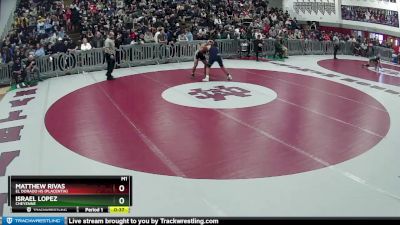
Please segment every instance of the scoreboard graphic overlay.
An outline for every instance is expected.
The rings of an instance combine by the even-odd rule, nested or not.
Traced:
[[[79,213],[128,213],[132,204],[132,177],[130,176],[32,176],[9,176],[9,199],[8,203],[11,208],[13,213],[58,213],[62,212]]]

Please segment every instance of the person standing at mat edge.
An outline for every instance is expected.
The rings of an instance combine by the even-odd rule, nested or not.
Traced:
[[[334,34],[336,35],[334,35],[332,40],[334,45],[334,59],[337,59],[336,54],[337,56],[337,52],[339,49],[340,41],[337,35],[337,33]]]
[[[263,43],[262,45],[261,35],[257,35],[256,39],[253,41],[254,45],[254,50],[256,54],[256,61],[259,61],[259,53],[263,52],[262,51]]]
[[[112,73],[114,69],[116,60],[115,57],[115,48],[114,33],[112,32],[110,32],[107,38],[104,43],[105,57],[106,57],[107,65],[107,70],[106,77],[107,75],[107,80],[112,80],[116,79],[112,76]]]

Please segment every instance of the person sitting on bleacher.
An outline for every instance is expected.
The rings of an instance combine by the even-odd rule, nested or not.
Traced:
[[[399,56],[400,58],[399,50],[400,46],[393,45],[392,49],[393,51],[392,55],[392,59],[393,63],[395,63],[399,64]]]
[[[275,48],[275,50],[273,58],[277,58],[276,57],[277,54],[282,60],[283,56],[283,50],[281,42],[279,37],[278,36],[275,40],[274,44]]]
[[[275,41],[275,50],[274,57],[275,59],[277,54],[281,59],[283,58],[287,58],[288,56],[288,51],[287,47],[283,45],[283,39],[281,37],[277,37],[277,39]]]
[[[288,58],[288,48],[283,44],[283,40],[281,40],[282,48],[283,52],[283,56],[284,58]]]
[[[361,45],[361,56],[366,57],[367,55],[368,47],[368,45],[365,40]]]
[[[28,86],[25,83],[26,72],[25,71],[21,63],[19,58],[17,56],[14,60],[12,68],[12,73],[13,79],[14,79],[16,83],[16,87],[19,88],[24,88]]]
[[[356,56],[362,55],[361,54],[361,45],[359,41],[357,41],[354,46],[353,54]]]
[[[28,78],[31,80],[35,80],[42,81],[41,77],[40,79],[39,69],[36,63],[36,61],[33,55],[29,55],[29,56],[25,63],[25,70],[27,74],[27,75],[31,76]]]
[[[5,63],[3,64],[9,63],[12,59],[12,57],[10,49],[7,47],[3,47],[2,50],[1,54],[0,63]]]
[[[80,47],[80,50],[84,51],[91,50],[92,48],[91,44],[88,42],[87,38],[83,38],[82,43]]]

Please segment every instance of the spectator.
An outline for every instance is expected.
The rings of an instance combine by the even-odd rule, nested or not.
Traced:
[[[66,22],[66,25],[68,30],[72,30],[72,25],[71,20],[72,16],[72,12],[70,8],[66,8],[68,9],[64,12],[64,16],[63,17]]]
[[[167,42],[165,43],[169,44],[173,44],[174,43],[176,39],[176,35],[175,34],[172,30],[168,30],[165,34]]]
[[[71,39],[66,39],[64,42],[64,46],[66,47],[67,51],[68,52],[72,52],[78,50],[78,47],[76,43],[72,41],[74,40]]]
[[[151,43],[155,41],[155,39],[151,31],[149,30],[147,31],[146,32],[144,36],[144,42],[147,43]]]
[[[188,41],[188,39],[186,35],[185,36],[185,32],[184,34],[183,32],[179,34],[178,38],[178,42],[187,41]]]
[[[279,38],[275,39],[274,46],[275,47],[275,51],[273,56],[275,59],[277,54],[280,58],[281,58],[285,57],[284,56],[283,46],[280,38],[278,37]]]
[[[193,36],[192,32],[188,29],[186,30],[186,34],[185,34],[188,40],[189,41],[193,41]]]
[[[352,37],[349,39],[349,42],[354,43],[358,42],[357,41],[354,36],[350,36]]]
[[[287,39],[291,40],[295,40],[296,38],[294,34],[295,33],[290,31],[287,36]]]
[[[326,41],[331,41],[332,39],[331,40],[331,35],[327,33],[326,32],[323,36],[323,40]]]
[[[49,17],[45,20],[44,25],[44,29],[46,34],[48,34],[52,33],[53,29],[53,26],[51,22],[52,22],[50,18]]]
[[[362,39],[360,35],[359,35],[356,40],[357,42],[361,43],[362,41]]]
[[[43,47],[39,42],[36,46],[36,49],[34,53],[34,56],[37,57],[45,56],[45,51]]]
[[[104,38],[103,38],[101,33],[99,31],[95,33],[97,34],[92,38],[91,44],[92,42],[91,46],[92,44],[93,48],[100,48],[104,47]]]
[[[361,54],[361,43],[357,41],[354,46],[354,50],[353,54],[356,56],[362,55]]]
[[[19,58],[15,58],[13,62],[12,71],[14,81],[15,80],[17,88],[23,88],[28,86],[25,84],[25,80],[26,74],[24,69],[23,68]]]
[[[89,43],[91,39],[92,40],[94,37],[93,32],[89,30],[87,33],[86,37],[87,37],[88,41]]]
[[[2,52],[1,57],[2,55],[1,62],[4,63],[9,63],[12,59],[12,57],[10,51],[7,47],[4,47],[2,50]]]
[[[393,48],[393,53],[392,58],[393,56],[393,62],[395,63],[399,63],[399,61],[400,53],[399,55],[400,46],[393,45],[392,50]]]
[[[93,49],[92,48],[92,47],[90,43],[88,43],[87,38],[83,38],[82,43],[80,47],[80,50],[84,51],[89,50]]]
[[[51,51],[53,54],[58,53],[66,53],[68,49],[67,48],[67,47],[63,41],[63,39],[59,38],[58,38],[57,42],[52,46]]]
[[[167,42],[167,38],[165,33],[163,29],[162,29],[157,37],[157,43],[164,44],[168,43]]]
[[[367,55],[368,49],[368,45],[365,39],[363,43],[362,41],[361,48],[361,56],[362,56],[366,57]]]
[[[19,47],[15,47],[15,51],[14,49],[15,52],[13,56],[15,58],[19,58],[21,62],[22,62],[22,61],[25,57],[21,52],[20,48]]]
[[[295,39],[303,39],[303,36],[300,30],[296,29],[295,30],[294,35]]]
[[[291,29],[294,30],[295,29],[299,29],[298,24],[296,17],[295,16],[291,22]]]
[[[40,77],[39,69],[36,63],[36,61],[33,55],[29,55],[28,58],[25,63],[25,68],[27,75],[28,76],[30,80],[35,80],[42,81],[42,79]]]
[[[261,39],[263,36],[264,35],[260,32],[261,31],[257,29],[256,31],[255,29],[254,35],[251,36],[255,37],[256,40],[259,35]]]
[[[316,22],[312,22],[311,27],[310,25],[310,29],[315,31],[316,29],[317,31],[317,26]]]
[[[163,30],[163,28],[159,27],[158,29],[157,27],[157,32],[155,33],[154,38],[155,43],[159,43],[159,36]]]
[[[47,33],[45,31],[45,19],[41,18],[39,18],[37,25],[37,31],[39,34],[43,34]]]
[[[269,36],[272,38],[276,38],[277,34],[277,33],[274,27],[271,27],[270,31],[269,32]]]
[[[206,28],[200,28],[197,33],[197,39],[202,40],[207,39],[207,32]],[[237,34],[239,31],[239,29],[237,29]]]

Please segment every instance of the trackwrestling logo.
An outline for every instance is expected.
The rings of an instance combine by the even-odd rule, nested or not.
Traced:
[[[251,107],[265,104],[270,102],[277,98],[277,93],[269,88],[262,86],[253,84],[236,82],[199,82],[193,83],[184,84],[172,87],[166,90],[162,93],[162,97],[167,101],[174,104],[198,108],[230,109]]]
[[[64,225],[64,217],[4,217],[2,222],[4,223],[2,224],[17,225],[38,225],[43,224],[60,225]]]

